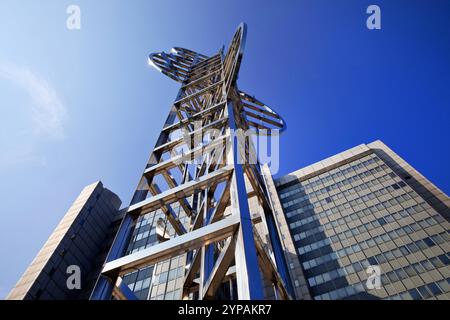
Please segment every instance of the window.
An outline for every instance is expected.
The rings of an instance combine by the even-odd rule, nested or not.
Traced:
[[[411,243],[407,245],[407,247],[412,253],[413,251],[413,253],[418,251],[419,250],[415,244],[413,243]]]
[[[440,281],[437,283],[440,289],[444,292],[449,292],[450,290],[449,280],[447,279],[448,280],[444,280]]]
[[[168,278],[169,281],[175,279],[177,274],[177,269],[173,269],[169,271]]]
[[[449,266],[450,260],[444,253],[442,256],[441,254],[438,258],[441,260],[443,264],[447,266],[448,264]]]
[[[439,268],[443,266],[444,266],[444,265],[441,260],[436,257],[432,257],[434,258],[430,258],[430,262],[437,268]]]
[[[411,295],[407,292],[402,292],[404,293],[400,293],[400,296],[402,300],[407,300],[411,299]]]
[[[442,294],[442,292],[438,286],[434,283],[432,283],[427,285],[428,289],[432,292],[432,294],[436,296]]]
[[[48,273],[49,276],[52,277],[56,270],[53,266]]]
[[[403,255],[408,255],[410,253],[406,247],[404,246],[402,246],[399,248]]]
[[[402,228],[404,229],[404,231],[409,234],[410,233],[414,232],[413,231],[413,230],[410,226],[406,226]]]
[[[439,235],[435,235],[431,237],[432,241],[434,241],[434,243],[438,244],[442,244],[444,242],[440,236]]]
[[[353,267],[353,265],[349,265],[345,267],[345,271],[349,274],[354,273],[355,271]]]
[[[159,279],[159,283],[162,284],[160,283],[165,283],[167,279],[168,275],[168,272],[164,272],[160,274]]]
[[[426,260],[424,261],[421,262],[421,263],[425,269],[429,271],[434,269],[434,266],[429,262],[431,261]]]
[[[395,272],[393,271],[389,272],[388,271],[387,275],[389,279],[391,282],[395,282],[399,280],[399,279]]]
[[[376,256],[377,261],[381,264],[386,262],[387,261],[385,257],[381,254],[380,254]]]
[[[395,257],[398,258],[402,256],[402,253],[400,249],[399,251],[398,247],[396,250],[395,248],[392,252]]]
[[[352,265],[356,272],[358,272],[362,270],[362,268],[359,262],[357,262]]]
[[[416,289],[412,289],[408,291],[412,298],[412,299],[417,300],[421,300],[421,297],[419,293]]]
[[[420,240],[416,241],[415,244],[422,250],[428,249],[426,248],[428,247],[424,241]]]
[[[392,252],[390,251],[388,251],[384,253],[385,256],[387,260],[391,260],[395,258]]]
[[[36,299],[40,298],[41,294],[42,296],[43,290],[40,288],[39,288],[36,293],[35,296]]]
[[[414,269],[415,269],[418,274],[425,272],[425,269],[418,263],[416,263],[412,265]]]
[[[416,275],[416,273],[412,266],[408,266],[404,268],[404,269],[409,276],[412,277]]]
[[[432,296],[428,291],[425,286],[420,286],[422,287],[418,287],[417,290],[419,291],[423,298],[430,298]]]
[[[432,238],[428,238],[428,237],[422,240],[430,247],[434,246],[436,244],[430,239]]]
[[[404,279],[408,278],[408,276],[404,270],[402,269],[398,269],[397,271],[396,269],[397,276],[401,279],[403,280]]]

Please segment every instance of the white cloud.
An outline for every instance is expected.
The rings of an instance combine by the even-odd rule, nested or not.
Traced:
[[[67,111],[54,89],[46,80],[39,77],[27,68],[9,63],[0,62],[0,77],[10,81],[24,90],[32,100],[30,106],[30,115],[33,125],[34,133],[48,137],[59,139],[64,138],[64,124],[67,117]]]
[[[18,96],[9,96],[7,88],[0,96],[0,171],[31,165],[46,166],[46,161],[43,152],[45,142],[51,140],[62,140],[64,136],[64,126],[67,119],[67,110],[52,85],[44,79],[38,76],[28,68],[0,61],[0,85],[6,81],[13,88],[17,88]]]

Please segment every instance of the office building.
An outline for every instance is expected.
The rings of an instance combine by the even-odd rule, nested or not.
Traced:
[[[30,265],[6,298],[12,300],[55,300],[78,299],[88,299],[102,266],[121,217],[119,209],[121,201],[114,193],[103,187],[102,182],[97,182],[84,188]],[[67,285],[68,278],[74,271],[69,266],[79,267],[80,275],[79,288]]]
[[[269,189],[278,191],[275,208],[284,211],[284,221],[280,223],[281,232],[289,239],[287,249],[297,253],[301,266],[295,265],[294,285],[315,299],[450,299],[450,252],[449,197],[379,140],[366,145],[361,145],[275,180]],[[372,273],[366,273],[369,266],[380,266],[381,284],[379,288],[369,289],[366,282]]]

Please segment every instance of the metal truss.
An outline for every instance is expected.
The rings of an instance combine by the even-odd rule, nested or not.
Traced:
[[[181,88],[171,110],[119,230],[92,295],[90,299],[134,299],[133,293],[122,281],[123,275],[133,270],[158,263],[179,255],[185,255],[187,262],[184,274],[183,299],[214,299],[227,283],[235,283],[227,288],[233,292],[228,296],[242,300],[253,299],[264,299],[267,295],[267,283],[271,283],[272,297],[279,299],[290,299],[294,298],[277,228],[274,221],[273,211],[259,163],[247,160],[256,158],[252,141],[242,141],[234,132],[252,129],[256,133],[271,134],[272,130],[283,131],[286,127],[285,122],[277,113],[252,96],[238,89],[236,82],[244,50],[246,35],[246,26],[243,22],[238,28],[226,52],[222,49],[216,54],[210,57],[183,48],[175,47],[168,53],[155,53],[150,55],[149,62],[162,73],[181,84]],[[141,251],[125,255],[125,251],[128,244],[137,218],[159,209],[165,214],[167,223],[174,232],[172,236],[166,236],[165,231],[159,232],[161,242]],[[174,205],[180,208],[178,213],[173,209]]]

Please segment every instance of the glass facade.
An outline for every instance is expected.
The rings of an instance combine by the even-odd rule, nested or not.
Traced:
[[[405,181],[398,176],[377,154],[371,153],[357,159],[303,179],[296,179],[286,183],[276,181],[278,193],[311,296],[316,300],[325,299],[427,299],[435,297],[450,298],[449,250],[450,238],[449,223]],[[381,287],[377,289],[368,289],[367,280],[371,274],[367,272],[367,267],[376,265],[381,269]]]
[[[174,300],[181,299],[183,281],[187,255],[185,254],[170,259],[163,262],[134,271],[123,276],[123,280],[134,293],[139,300]],[[171,224],[167,221],[167,217],[160,208],[157,211],[146,214],[138,218],[127,252],[127,254],[134,253],[160,243],[176,236],[176,234]],[[170,206],[185,227],[188,226],[189,219],[182,208],[177,204]]]

